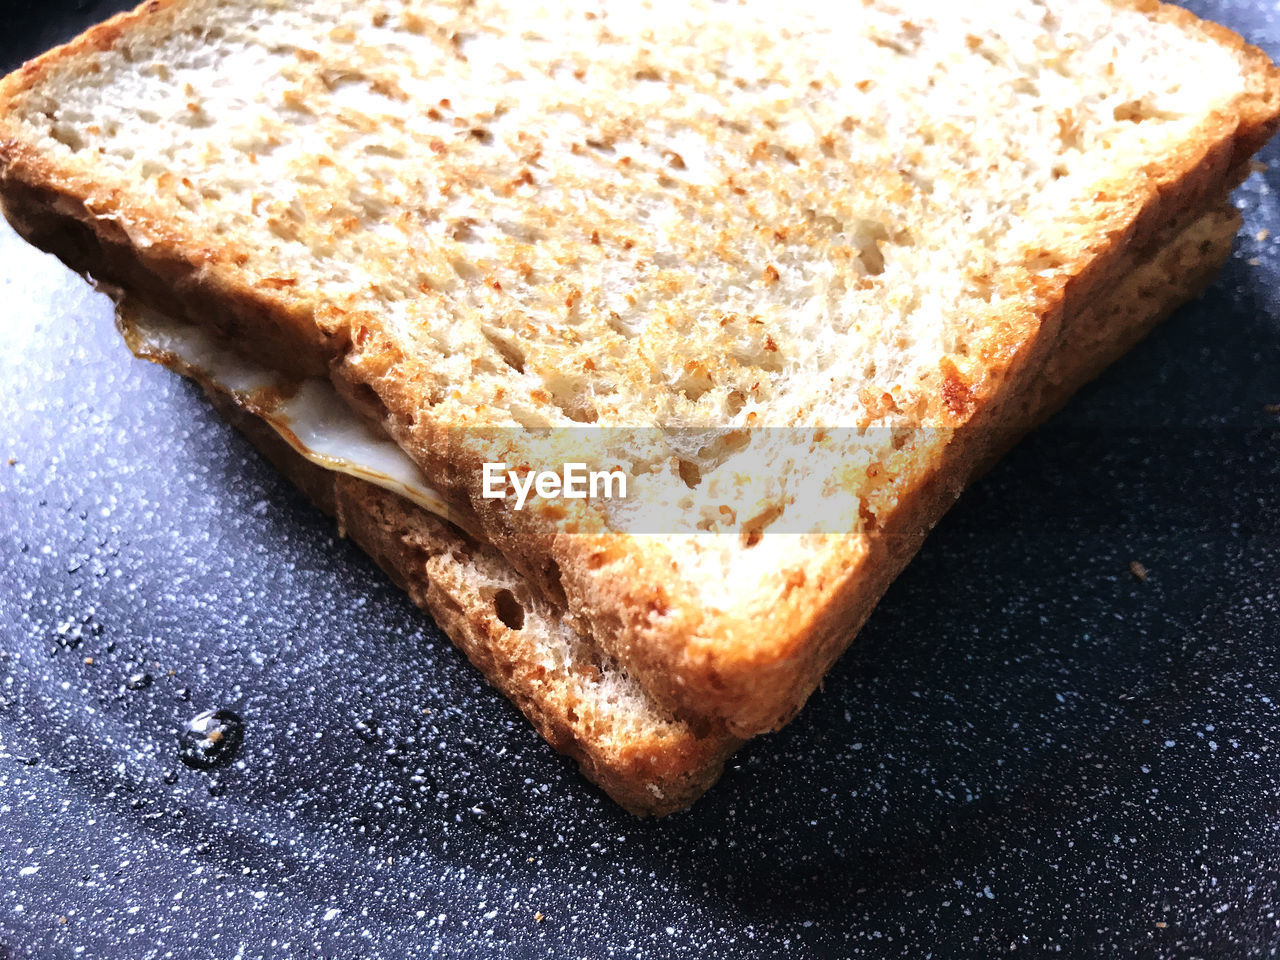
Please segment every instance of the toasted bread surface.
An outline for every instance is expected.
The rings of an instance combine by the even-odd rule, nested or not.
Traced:
[[[1267,58],[1231,33],[1161,4],[869,4],[834,19],[820,4],[593,8],[410,4],[393,13],[330,0],[310,4],[150,3],[22,69],[0,85],[0,191],[11,219],[33,240],[169,309],[214,327],[284,370],[324,371],[467,508],[512,566],[672,710],[711,717],[744,736],[779,726],[795,712],[927,530],[1003,438],[1024,431],[1143,327],[1147,313],[1120,313],[1130,325],[1089,342],[1091,312],[1153,246],[1216,206],[1278,121],[1280,82]],[[696,534],[614,533],[598,515],[539,508],[520,513],[482,496],[481,462],[495,455],[492,427],[518,463],[521,428],[598,426],[845,427],[883,437],[831,493],[834,528],[770,537],[789,509],[784,468],[755,513]],[[703,500],[735,493],[735,456],[602,449],[665,494]]]

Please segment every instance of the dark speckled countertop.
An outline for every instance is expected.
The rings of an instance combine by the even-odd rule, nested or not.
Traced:
[[[1079,397],[962,499],[884,600],[856,644],[791,727],[748,745],[694,811],[652,823],[621,813],[550,749],[385,578],[209,411],[191,386],[129,356],[112,327],[108,303],[56,263],[0,229],[0,892],[0,957],[677,957],[1083,955],[1229,957],[1272,955],[1280,942],[1280,417],[1280,170],[1252,177],[1238,194],[1247,224],[1221,280]],[[110,12],[110,3],[7,3],[0,64],[8,67]],[[176,729],[210,707],[232,709],[246,721],[239,762],[210,774],[180,764]],[[1280,55],[1280,12],[1258,3],[1204,1],[1193,6]],[[372,716],[376,737],[355,727]]]

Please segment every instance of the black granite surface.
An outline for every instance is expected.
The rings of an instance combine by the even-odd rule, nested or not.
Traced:
[[[1280,947],[1280,419],[1280,170],[1253,177],[1238,194],[1247,224],[1222,278],[1012,454],[957,504],[802,715],[782,733],[752,742],[695,810],[658,822],[630,819],[558,758],[383,576],[207,409],[193,389],[161,369],[132,360],[112,328],[108,304],[58,264],[0,233],[0,957],[460,957],[1041,956],[1237,957],[1271,955]],[[0,65],[8,67],[110,12],[111,3],[0,3]],[[195,714],[218,707],[243,718],[243,747],[230,765],[202,772],[180,763],[178,732]],[[1203,1],[1193,6],[1280,55],[1280,13],[1273,5]]]

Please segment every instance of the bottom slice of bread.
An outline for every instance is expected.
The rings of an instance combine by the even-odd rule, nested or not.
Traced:
[[[241,432],[317,506],[337,519],[341,532],[361,547],[438,625],[495,687],[515,703],[554,748],[576,760],[584,774],[630,813],[662,816],[688,806],[716,781],[726,759],[743,741],[721,732],[699,733],[655,704],[635,681],[568,624],[561,613],[539,598],[493,547],[473,541],[462,531],[402,498],[368,482],[316,466],[294,451],[270,426],[205,384],[216,409]]]
[[[561,611],[541,598],[492,546],[475,541],[456,527],[379,486],[314,465],[289,446],[267,423],[246,411],[208,381],[201,381],[216,408],[317,505],[338,520],[340,530],[369,554],[438,624],[494,686],[514,702],[555,749],[576,759],[584,774],[627,810],[638,815],[663,815],[688,806],[715,782],[727,758],[743,741],[722,731],[697,729],[661,708],[628,673],[570,625]],[[1240,220],[1234,209],[1224,205],[1205,214],[1155,250],[1137,258],[1133,270],[1106,298],[1088,306],[1071,324],[1075,352],[1085,360],[1064,374],[1051,366],[1030,405],[1038,420],[1166,315],[1205,288],[1228,253]]]

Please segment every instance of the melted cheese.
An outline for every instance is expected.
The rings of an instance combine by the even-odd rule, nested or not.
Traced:
[[[175,321],[126,298],[117,301],[117,322],[132,352],[140,358],[160,363],[232,398],[238,405],[267,422],[295,451],[317,466],[346,474],[380,486],[455,524],[459,521],[443,496],[427,482],[419,467],[392,440],[368,424],[345,403],[328,380],[317,378],[294,380],[240,356],[213,335],[194,325]]]

